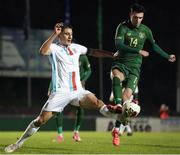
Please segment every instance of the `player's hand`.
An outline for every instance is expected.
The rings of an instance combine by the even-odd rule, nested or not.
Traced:
[[[115,60],[119,58],[120,56],[120,52],[118,51],[114,53],[113,56],[114,61]]]
[[[141,55],[144,57],[148,57],[149,56],[149,52],[148,52],[144,50],[140,50],[139,53]]]
[[[176,56],[172,54],[172,56],[171,54],[168,60],[168,61],[173,62],[177,61],[176,60]]]
[[[59,35],[61,32],[62,28],[64,24],[62,22],[60,23],[56,23],[55,27],[54,28],[55,34]]]
[[[119,51],[118,51],[114,53],[113,56],[115,58],[117,58],[119,55]]]

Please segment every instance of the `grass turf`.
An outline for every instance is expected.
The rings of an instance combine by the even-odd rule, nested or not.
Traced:
[[[56,136],[56,132],[44,132],[40,131],[34,135],[24,143],[23,147],[15,151],[13,154],[180,154],[180,132],[149,132],[151,133],[143,132],[137,132],[132,136],[126,136],[126,134],[120,137],[121,139],[121,144],[118,148],[112,145],[112,138],[110,132],[81,132],[82,141],[78,143],[73,141],[72,136],[72,132],[64,132],[65,141],[60,144],[52,141],[55,136]],[[0,154],[4,154],[4,147],[16,141],[20,136],[22,132],[0,132]]]

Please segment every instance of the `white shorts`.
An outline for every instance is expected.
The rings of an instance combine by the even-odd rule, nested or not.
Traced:
[[[91,92],[87,90],[82,89],[74,92],[55,92],[51,94],[45,104],[42,109],[42,111],[61,112],[62,112],[65,106],[69,104],[71,104],[75,106],[79,106],[79,101],[86,95],[91,93]]]

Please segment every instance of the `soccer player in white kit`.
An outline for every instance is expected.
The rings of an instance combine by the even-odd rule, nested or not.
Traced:
[[[86,47],[76,44],[72,43],[73,33],[72,27],[67,25],[63,25],[63,23],[57,23],[54,28],[54,32],[52,34],[43,44],[40,49],[40,54],[48,56],[52,67],[52,92],[47,101],[43,107],[38,117],[31,122],[26,129],[18,141],[4,148],[6,153],[10,153],[21,147],[26,140],[35,133],[37,132],[39,128],[58,112],[62,112],[65,106],[70,103],[75,105],[79,105],[83,108],[94,108],[100,111],[104,116],[114,118],[114,115],[118,114],[113,114],[108,110],[106,106],[101,100],[97,99],[95,95],[89,91],[83,89],[81,84],[79,72],[79,56],[82,54],[88,54],[92,56],[101,57],[108,57],[112,58],[114,53],[104,51],[104,52],[96,50],[89,49],[89,51]],[[59,39],[57,43],[53,43],[56,38]]]

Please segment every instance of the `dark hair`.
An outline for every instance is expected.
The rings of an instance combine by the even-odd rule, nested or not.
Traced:
[[[64,24],[63,22],[62,30],[66,29],[67,28],[73,29],[73,26],[69,24]]]
[[[60,23],[64,25],[62,26],[61,27],[63,32],[65,30],[63,29],[69,28],[73,30],[73,26],[69,24],[64,23],[62,20],[58,19],[57,19],[56,23]]]
[[[68,28],[73,29],[73,26],[69,24],[63,24],[63,28],[62,26],[63,29]]]
[[[130,8],[130,12],[134,12],[141,13],[141,12],[145,13],[146,11],[143,5],[137,4],[139,3],[135,3],[131,5]]]

